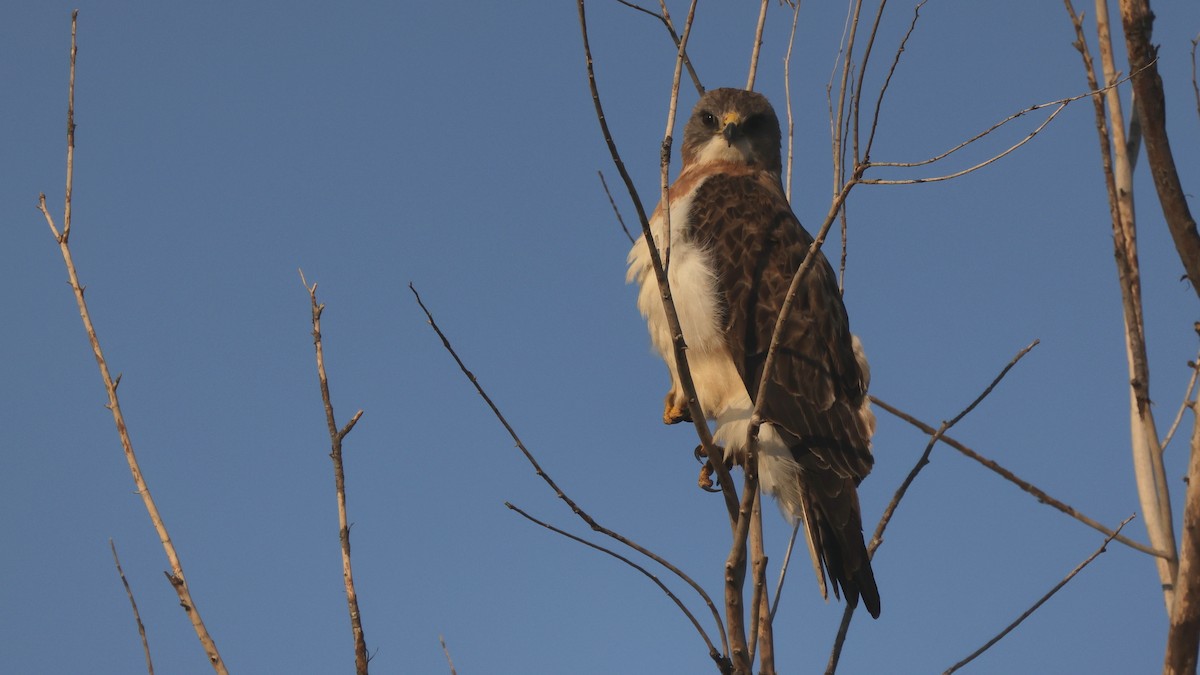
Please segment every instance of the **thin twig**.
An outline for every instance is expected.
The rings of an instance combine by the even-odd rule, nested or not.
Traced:
[[[627,227],[614,200],[608,187],[605,179],[601,171],[596,171],[601,181],[604,191],[607,196],[616,218],[631,244],[635,241],[634,237]]]
[[[1006,636],[1039,608],[1096,558],[1106,551],[1107,546],[1126,524],[1133,520],[1136,514],[1132,514],[1118,526],[1113,534],[1107,537],[1102,545],[1086,559],[1078,565],[1063,579],[1059,582],[1014,621],[1006,627],[998,634],[973,653],[944,671],[943,675],[949,675],[976,658]]]
[[[154,675],[154,669],[152,661],[146,633],[131,587],[127,580],[122,568],[113,539],[109,538],[110,546],[115,564],[121,581],[125,589],[129,599],[144,652],[148,674]]]
[[[683,602],[654,574],[642,566],[622,555],[608,548],[589,541],[539,519],[529,514],[520,508],[506,501],[505,506],[532,522],[567,538],[613,557],[639,572],[650,580],[664,592],[684,614],[699,634],[709,651],[710,656],[721,668],[725,659],[711,642],[700,623]]]
[[[220,675],[227,675],[227,670],[213,639],[204,624],[188,587],[180,559],[138,463],[121,409],[117,391],[117,384],[111,375],[100,345],[84,296],[84,288],[79,281],[68,242],[71,225],[71,204],[73,185],[74,115],[74,84],[77,47],[75,38],[78,10],[72,13],[72,38],[68,105],[66,185],[63,228],[60,234],[47,208],[45,194],[40,194],[38,207],[44,216],[58,244],[86,333],[100,372],[108,397],[107,407],[113,416],[124,454],[137,489],[166,554],[170,569],[165,574],[175,590],[214,671]]]
[[[781,566],[775,591],[770,607],[771,609],[771,619],[774,620],[775,613],[779,606],[781,594],[788,569],[795,542],[797,538],[800,525],[798,518],[793,525],[793,529],[788,541],[783,560]]]
[[[793,110],[790,83],[790,66],[792,53],[794,45],[799,13],[802,0],[795,0],[793,8],[793,15],[787,48],[784,59],[784,82],[787,123],[787,150],[785,188],[785,195],[790,203],[792,195],[792,174],[794,147],[794,129]]]
[[[614,163],[625,184],[636,210],[663,302],[664,313],[670,332],[675,337],[673,345],[678,377],[686,396],[693,424],[707,457],[714,467],[730,520],[731,529],[736,526],[739,503],[728,469],[724,463],[723,452],[713,444],[707,421],[699,404],[686,355],[687,349],[667,278],[664,264],[654,240],[645,208],[617,149],[606,121],[596,82],[588,35],[584,0],[576,0],[582,37],[588,81],[598,122]]]
[[[443,636],[439,634],[439,640],[450,670],[450,675],[457,675],[451,656]]]
[[[1165,452],[1166,448],[1171,441],[1177,429],[1181,422],[1184,412],[1187,408],[1195,404],[1195,390],[1198,379],[1200,375],[1200,353],[1198,353],[1196,359],[1188,363],[1192,373],[1181,404],[1176,416],[1166,434],[1160,443],[1160,452]]]
[[[711,599],[702,587],[676,566],[660,556],[622,535],[600,524],[586,512],[570,497],[566,494],[540,465],[478,381],[475,375],[468,369],[436,322],[430,311],[424,304],[414,285],[410,283],[409,288],[426,317],[427,321],[438,336],[444,347],[508,433],[534,470],[565,504],[593,530],[614,539],[663,566],[693,588],[709,608],[723,637],[725,633],[720,614]],[[727,652],[728,645],[723,645]]]
[[[655,13],[627,0],[616,0],[621,4],[637,11],[642,12],[659,20],[665,27],[678,50],[682,41],[675,29],[664,1],[660,0],[660,6],[662,10],[662,14]],[[684,49],[684,63],[698,95],[702,95],[705,90],[690,60],[686,55],[686,51]]]
[[[756,78],[759,57],[763,42],[762,37],[765,24],[767,11],[769,0],[761,0],[760,6],[760,10],[757,22],[751,57],[748,77],[745,89],[749,91],[753,91]]]
[[[355,662],[357,675],[367,675],[370,657],[366,646],[351,564],[350,530],[346,504],[342,441],[363,415],[363,410],[358,410],[344,427],[339,430],[336,424],[323,357],[323,347],[320,321],[325,305],[317,303],[316,294],[317,284],[308,285],[301,270],[301,280],[310,297],[312,330],[320,389],[331,442],[330,456],[333,464],[339,526],[339,537],[343,569],[344,583],[354,643]]]
[[[948,435],[942,435],[939,440],[958,451],[965,456],[974,460],[1031,495],[1039,502],[1049,506],[1106,535],[1112,535],[1115,531],[1051,496],[1031,483],[1022,479],[996,462],[984,456]],[[937,433],[935,429],[922,421],[874,396],[870,396],[872,404],[886,411],[926,433],[931,435]],[[1165,557],[1166,554],[1119,534],[1114,540],[1136,550],[1158,557]]]
[[[1070,104],[1081,99],[1102,93],[1128,80],[1132,76],[1127,76],[1109,86],[1098,88],[1075,96],[1030,106],[1006,117],[983,131],[942,153],[921,161],[911,162],[869,162],[869,168],[884,167],[911,168],[928,165],[946,158],[1013,121],[1032,112],[1053,106],[1054,110],[1035,129],[1024,136],[1021,140],[999,153],[966,169],[948,174],[938,176],[910,179],[865,179],[861,181],[866,184],[883,185],[903,185],[945,181],[976,171],[995,162],[1022,147],[1036,136],[1044,129]]]
[[[1016,354],[982,392],[968,405],[949,421],[944,421],[938,429],[933,432],[921,456],[897,489],[892,499],[885,509],[867,547],[868,558],[873,558],[874,553],[883,542],[883,535],[898,506],[919,473],[930,462],[929,458],[936,443],[945,438],[945,432],[954,426],[979,405],[994,389],[1013,367],[1027,354],[1040,343],[1036,339]],[[826,674],[831,675],[835,672],[856,606],[846,605],[827,665]]]

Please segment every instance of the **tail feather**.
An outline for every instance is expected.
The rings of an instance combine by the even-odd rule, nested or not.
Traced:
[[[848,604],[856,605],[860,598],[872,617],[878,618],[880,611],[880,597],[862,534],[861,516],[853,480],[830,476],[815,480],[805,481],[803,518],[814,565],[820,572],[818,578],[824,595],[827,574],[835,596],[843,595]]]

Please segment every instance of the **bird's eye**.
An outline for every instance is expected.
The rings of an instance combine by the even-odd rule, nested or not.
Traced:
[[[708,112],[703,112],[700,117],[701,122],[705,127],[712,128],[716,126],[717,122],[716,118],[712,113]]]

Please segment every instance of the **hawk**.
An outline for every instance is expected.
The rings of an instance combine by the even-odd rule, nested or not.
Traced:
[[[702,95],[684,129],[681,171],[669,191],[670,236],[664,248],[664,204],[659,204],[649,223],[659,251],[668,250],[668,275],[700,407],[716,425],[714,441],[724,448],[726,463],[745,461],[747,432],[775,325],[793,277],[814,241],[790,209],[781,181],[781,135],[778,119],[766,97],[750,91],[725,88]],[[857,487],[872,468],[871,439],[876,423],[866,395],[870,370],[857,337],[852,335],[834,271],[820,252],[800,285],[767,378],[758,443],[758,467],[761,489],[775,497],[788,520],[803,522],[822,594],[826,596],[826,573],[836,596],[840,591],[851,606],[862,600],[872,617],[879,617],[880,598],[863,538]],[[641,238],[629,252],[627,282],[640,284],[637,306],[647,321],[653,346],[669,367],[672,385],[665,399],[664,423],[689,420],[688,402],[679,381],[672,341],[645,238]]]

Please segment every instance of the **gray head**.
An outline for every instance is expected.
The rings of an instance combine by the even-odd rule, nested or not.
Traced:
[[[683,166],[721,160],[749,164],[779,174],[782,168],[780,151],[781,135],[778,119],[767,99],[759,93],[733,88],[721,88],[706,92],[697,103],[685,127],[682,150]]]

